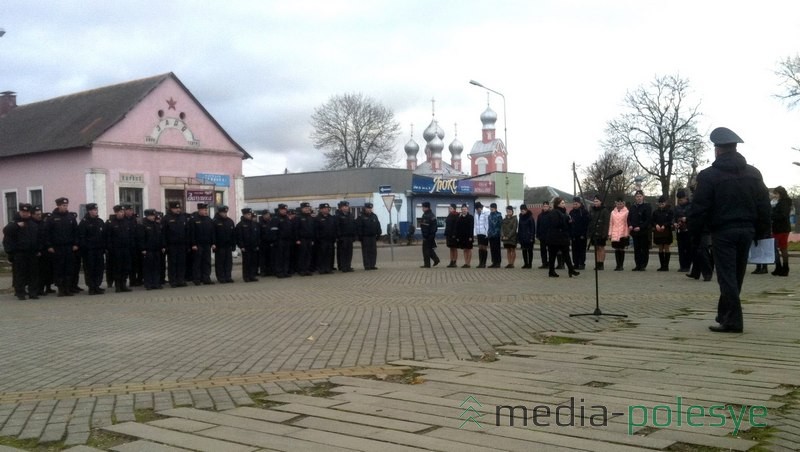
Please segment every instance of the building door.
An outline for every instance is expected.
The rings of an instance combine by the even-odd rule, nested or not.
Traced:
[[[120,187],[119,199],[121,205],[130,204],[133,208],[135,214],[141,218],[143,214],[143,207],[142,203],[143,195],[143,188],[125,187]]]
[[[168,211],[169,206],[171,202],[179,202],[184,209],[186,208],[185,203],[185,193],[183,190],[171,189],[165,189],[165,207],[164,205],[165,212]]]

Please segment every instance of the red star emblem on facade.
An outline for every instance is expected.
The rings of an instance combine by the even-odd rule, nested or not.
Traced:
[[[165,101],[168,103],[168,109],[176,110],[175,106],[177,102],[177,101],[170,97],[171,98]]]

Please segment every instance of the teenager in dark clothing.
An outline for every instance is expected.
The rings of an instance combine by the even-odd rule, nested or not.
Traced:
[[[521,268],[528,269],[532,268],[533,248],[536,235],[536,227],[532,212],[528,210],[526,205],[522,204],[520,207],[518,233],[518,240],[521,246],[524,264]]]
[[[569,250],[570,218],[566,211],[566,202],[557,196],[553,202],[553,209],[547,213],[548,228],[546,242],[547,242],[549,258],[549,277],[556,277],[560,276],[555,272],[556,255],[560,252],[563,256],[569,272],[570,277],[581,274],[575,270],[572,263]]]

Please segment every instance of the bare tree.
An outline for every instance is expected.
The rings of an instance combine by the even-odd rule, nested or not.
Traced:
[[[786,90],[776,96],[788,103],[789,108],[795,108],[800,102],[800,54],[793,57],[787,57],[779,63],[779,67],[775,74],[781,79],[781,84]]]
[[[315,148],[323,151],[327,160],[326,169],[356,168],[390,166],[396,161],[394,145],[401,127],[394,119],[393,111],[361,93],[333,96],[328,102],[317,108],[311,118],[311,123],[314,129],[311,135]]]
[[[608,199],[602,201],[607,204],[619,197],[624,197],[632,191],[636,167],[633,162],[614,150],[607,149],[590,166],[583,171],[584,175],[582,186],[587,197],[597,194],[602,194],[608,186]],[[622,174],[605,182],[605,177],[613,174],[618,171],[622,171]]]
[[[699,104],[687,105],[687,97],[689,93],[689,81],[676,75],[657,77],[649,86],[641,86],[626,95],[624,103],[627,111],[618,118],[608,123],[604,145],[608,149],[616,150],[633,160],[644,173],[655,178],[663,195],[669,195],[672,177],[684,177],[690,173],[692,162],[699,162],[705,150],[704,137],[697,131],[697,120],[700,115]]]

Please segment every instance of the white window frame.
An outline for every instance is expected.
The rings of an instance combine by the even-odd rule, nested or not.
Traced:
[[[486,174],[488,169],[488,161],[489,160],[484,157],[480,157],[475,161],[476,167],[476,169],[479,175],[482,174]]]
[[[43,186],[35,186],[31,187],[26,187],[27,198],[27,202],[31,204],[33,204],[32,196],[31,195],[31,191],[38,190],[42,191],[41,192],[42,200],[42,205],[40,206],[44,211],[45,195],[45,194]]]
[[[503,157],[498,155],[495,159],[495,171],[498,172],[505,172],[505,161]]]
[[[19,194],[17,189],[3,189],[2,192],[3,214],[3,226],[11,222],[13,218],[7,218],[8,206],[7,207],[6,195],[9,193],[14,193],[18,204],[19,204]],[[14,211],[18,210],[18,206],[14,206]]]

